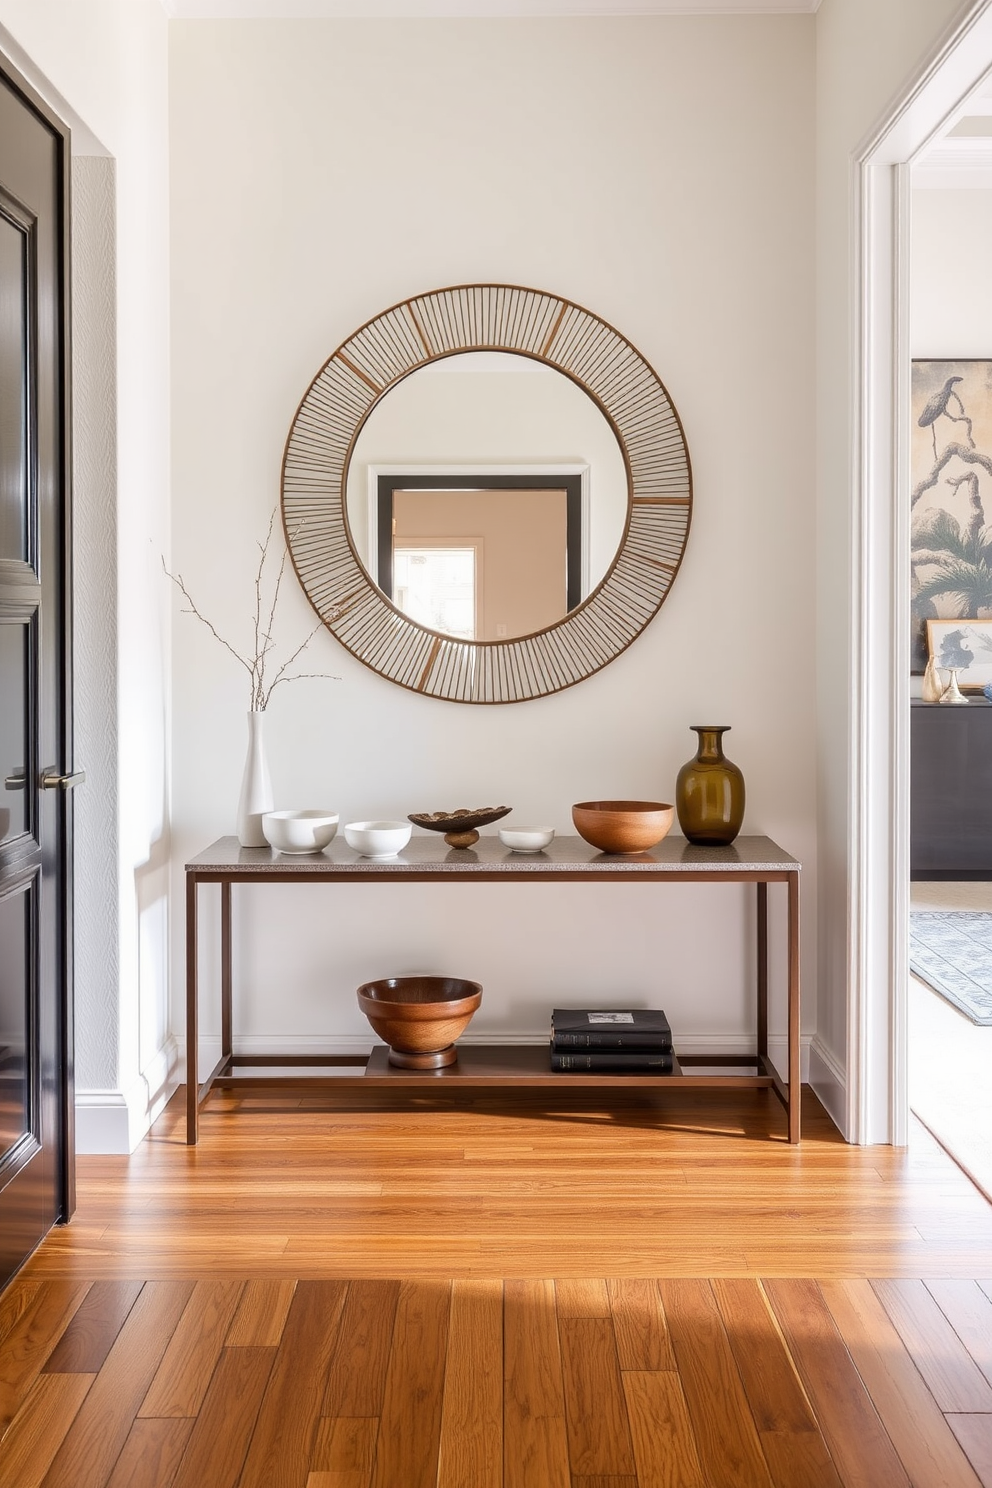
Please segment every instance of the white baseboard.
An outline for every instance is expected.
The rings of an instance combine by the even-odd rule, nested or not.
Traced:
[[[845,1070],[834,1054],[816,1035],[811,1041],[809,1053],[809,1082],[813,1090],[842,1135],[846,1137],[847,1084]]]
[[[77,1155],[127,1155],[133,1150],[130,1140],[130,1112],[123,1092],[111,1089],[82,1091],[77,1089],[75,1096],[75,1143]]]
[[[170,1037],[139,1077],[126,1089],[77,1089],[75,1094],[76,1154],[81,1155],[127,1155],[135,1149],[165,1107],[180,1081],[179,1051],[176,1040]]]

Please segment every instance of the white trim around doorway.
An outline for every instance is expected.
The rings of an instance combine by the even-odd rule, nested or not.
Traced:
[[[910,404],[909,291],[910,165],[968,93],[979,86],[992,67],[992,0],[978,0],[938,44],[917,76],[854,155],[851,189],[855,284],[852,473],[851,723],[848,742],[850,793],[846,1135],[851,1142],[906,1144],[909,1128],[907,1003],[908,999],[909,773],[909,518],[907,501]]]

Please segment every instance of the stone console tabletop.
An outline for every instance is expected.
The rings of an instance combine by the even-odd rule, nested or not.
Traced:
[[[332,1076],[335,1089],[424,1088],[428,1085],[466,1089],[486,1085],[591,1089],[625,1085],[648,1086],[657,1092],[668,1083],[705,1088],[740,1086],[773,1088],[787,1109],[789,1142],[800,1138],[799,862],[765,836],[740,836],[730,847],[696,847],[680,837],[669,837],[647,852],[630,855],[606,855],[576,836],[557,836],[545,851],[519,854],[504,847],[495,834],[484,834],[471,849],[449,849],[441,834],[415,834],[401,854],[379,861],[359,856],[339,836],[320,854],[284,855],[269,849],[243,849],[234,837],[221,838],[186,864],[187,1143],[197,1143],[200,1106],[213,1085],[286,1083],[313,1084],[314,1076],[274,1074],[275,1068],[299,1066],[359,1066],[359,1073]],[[238,884],[421,881],[530,881],[755,883],[757,961],[754,1056],[680,1056],[675,1076],[554,1074],[545,1045],[479,1049],[442,1071],[402,1072],[384,1064],[384,1051],[376,1049],[370,1059],[352,1056],[241,1056],[233,1053],[232,890]],[[209,883],[220,885],[221,1059],[201,1084],[198,1075],[198,890]],[[768,884],[785,885],[788,907],[785,953],[788,1013],[788,1065],[784,1078],[768,1055]],[[754,1074],[692,1073],[692,1066],[754,1067]],[[236,1076],[237,1066],[272,1067],[269,1076]]]
[[[718,875],[722,879],[758,874],[767,882],[776,869],[783,874],[798,872],[800,863],[765,836],[741,836],[729,847],[695,847],[680,837],[668,837],[647,852],[627,855],[604,854],[577,836],[556,836],[547,849],[536,853],[521,853],[505,848],[496,834],[483,834],[471,849],[451,849],[445,843],[441,833],[414,835],[405,849],[393,858],[374,860],[360,856],[345,843],[342,832],[321,854],[286,855],[269,848],[249,849],[240,847],[235,836],[221,838],[185,865],[186,871],[204,882],[230,876],[232,882],[270,876],[313,879],[364,876],[392,878],[434,876],[478,877],[487,876],[576,876],[601,878],[653,876],[660,870],[673,877]]]

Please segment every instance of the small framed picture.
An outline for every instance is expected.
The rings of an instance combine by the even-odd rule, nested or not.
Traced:
[[[926,619],[928,651],[939,669],[946,671],[958,667],[958,685],[961,690],[981,692],[986,683],[992,682],[992,619]]]

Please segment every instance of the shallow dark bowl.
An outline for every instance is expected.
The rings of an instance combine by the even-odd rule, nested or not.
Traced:
[[[463,808],[451,811],[440,811],[432,813],[412,813],[407,818],[416,825],[426,829],[445,833],[454,832],[465,832],[493,823],[508,814],[512,808],[508,806],[496,806],[477,808]]]
[[[454,1042],[464,1030],[481,1001],[483,989],[480,984],[462,979],[436,976],[409,976],[383,979],[364,984],[357,989],[358,1004],[374,1030],[389,1046],[389,1063],[411,1068],[438,1068],[455,1061]]]
[[[620,800],[577,803],[572,808],[573,822],[580,835],[592,845],[607,853],[620,854],[643,852],[661,841],[670,830],[674,815],[674,806],[664,803]]]

